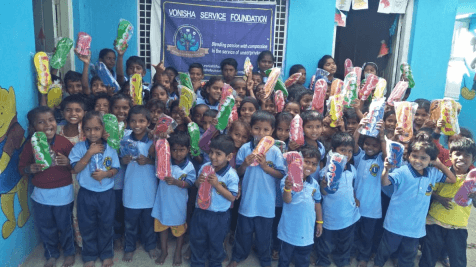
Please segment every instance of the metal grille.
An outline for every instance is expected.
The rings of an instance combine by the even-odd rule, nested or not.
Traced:
[[[217,0],[215,1],[230,2],[255,2],[259,3],[276,2],[275,26],[274,47],[274,54],[276,59],[275,64],[276,67],[282,67],[285,59],[286,43],[287,26],[288,4],[288,0],[278,0],[274,1],[262,0],[250,0],[246,1],[238,0]],[[154,0],[138,0],[139,10],[139,56],[145,61],[147,69],[150,69],[151,65],[150,48],[150,34],[151,12],[151,2]]]

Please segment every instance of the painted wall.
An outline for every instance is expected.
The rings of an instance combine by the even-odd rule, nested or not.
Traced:
[[[7,0],[0,3],[0,25],[4,25],[0,39],[0,48],[3,64],[0,64],[0,70],[2,74],[0,80],[0,87],[5,88],[0,90],[0,121],[8,123],[0,127],[0,149],[1,153],[0,164],[0,194],[2,211],[0,211],[0,226],[2,230],[2,237],[0,237],[0,266],[17,266],[26,259],[29,254],[39,242],[33,221],[33,216],[29,210],[29,198],[32,188],[28,184],[28,179],[20,177],[17,170],[19,149],[15,149],[10,157],[4,144],[8,143],[16,145],[22,141],[14,138],[15,134],[21,133],[22,129],[27,129],[27,122],[26,115],[28,111],[37,105],[37,92],[34,86],[34,67],[31,53],[35,53],[35,47],[32,0]],[[15,105],[19,125],[12,118]],[[7,167],[3,169],[2,164],[9,158]],[[14,91],[17,98],[13,98],[10,86]],[[15,27],[5,27],[8,25],[15,25]],[[4,127],[9,129],[6,134]]]
[[[288,77],[290,67],[295,64],[301,64],[306,68],[307,74],[307,80],[305,84],[308,85],[311,77],[315,72],[319,59],[324,55],[332,53],[332,49],[334,32],[334,23],[335,1],[299,0],[301,1],[289,1],[289,7],[287,37],[285,64],[285,68],[284,78]],[[310,10],[319,10],[318,15]]]
[[[458,15],[459,14],[476,13],[476,2],[473,0],[459,0],[459,3],[457,11]]]

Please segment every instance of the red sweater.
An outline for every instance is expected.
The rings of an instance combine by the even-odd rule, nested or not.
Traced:
[[[72,178],[71,169],[67,167],[61,166],[54,166],[42,171],[37,173],[33,175],[32,181],[33,185],[39,188],[49,189],[63,187],[72,184]],[[19,172],[23,175],[27,175],[24,171],[25,168],[35,163],[33,150],[31,144],[30,139],[25,144],[19,160]],[[64,154],[67,158],[70,152],[73,147],[72,143],[64,137],[56,134],[52,145],[50,144],[51,147],[54,152]]]

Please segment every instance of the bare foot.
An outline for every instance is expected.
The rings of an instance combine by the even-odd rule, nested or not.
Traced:
[[[133,258],[134,252],[125,252],[123,257],[122,260],[122,261],[127,262],[132,262]]]
[[[159,258],[158,257],[155,261],[155,263],[159,265],[163,265],[168,254],[167,251],[161,251]]]
[[[56,260],[55,258],[51,258],[45,263],[44,267],[56,267]]]
[[[177,250],[174,255],[173,266],[181,266],[182,264],[182,257],[181,252],[177,252]]]
[[[358,266],[356,267],[367,267],[367,262],[362,260],[358,263]]]
[[[184,259],[186,260],[190,260],[191,256],[191,250],[190,246],[189,246],[183,256]]]
[[[110,267],[114,265],[114,263],[112,259],[113,258],[107,258],[109,259],[105,259],[103,262],[102,267]]]
[[[123,245],[122,238],[117,238],[119,239],[114,240],[113,245],[114,251],[121,251],[123,249]]]
[[[155,249],[153,249],[148,252],[150,258],[152,259],[156,259],[158,255],[157,254],[157,250]]]
[[[84,263],[83,267],[95,267],[96,265],[95,266],[95,261],[90,261],[85,263]]]
[[[67,256],[64,261],[62,267],[72,267],[74,265],[75,261],[75,255],[69,255],[71,256]]]
[[[235,261],[232,261],[226,266],[229,267],[235,267],[239,264]]]

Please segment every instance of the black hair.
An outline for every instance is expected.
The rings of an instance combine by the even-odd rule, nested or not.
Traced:
[[[245,80],[241,77],[236,77],[230,82],[230,86],[234,88],[236,83],[239,81],[244,81],[245,83]]]
[[[33,127],[34,124],[39,114],[50,113],[54,116],[54,111],[50,108],[46,106],[40,106],[30,110],[27,114],[27,118],[30,126]],[[54,129],[55,131],[57,130],[55,129]]]
[[[424,127],[423,127],[418,130],[417,135],[421,133],[425,133],[425,139],[430,140],[428,141],[433,141],[433,139],[432,134],[434,130],[432,128]]]
[[[303,145],[299,150],[299,151],[302,155],[303,158],[316,158],[318,161],[319,162],[321,158],[321,154],[318,148],[308,145]]]
[[[439,153],[439,151],[435,144],[433,143],[431,139],[431,134],[430,136],[425,132],[419,132],[416,136],[413,142],[409,147],[408,145],[408,154],[410,155],[412,151],[417,151],[422,150],[427,154],[430,156],[430,160],[436,160],[437,157]]]
[[[62,100],[61,105],[61,110],[64,111],[64,110],[68,104],[75,103],[80,105],[81,107],[85,112],[88,111],[88,104],[85,100],[85,98],[83,95],[79,94],[73,94],[75,95],[71,95]]]
[[[249,135],[250,135],[251,129],[250,124],[246,122],[242,119],[238,119],[238,120],[233,121],[231,125],[229,126],[228,133],[229,134],[233,132],[234,128],[239,126],[244,127],[248,134]]]
[[[128,58],[126,62],[126,69],[130,67],[129,66],[133,64],[137,64],[141,66],[145,74],[146,70],[146,67],[143,59],[137,56],[132,56]]]
[[[173,67],[170,66],[166,68],[165,67],[165,71],[169,70],[173,72],[175,76],[178,76],[179,74],[177,70]]]
[[[189,65],[189,67],[188,71],[190,72],[191,69],[196,68],[200,69],[203,75],[203,65],[199,63],[191,63],[193,64]]]
[[[237,61],[233,58],[225,58],[227,59],[223,59],[220,63],[220,69],[223,70],[226,65],[229,65],[235,68],[236,71],[238,67],[238,65]]]
[[[414,102],[418,104],[418,108],[416,109],[424,109],[428,114],[430,111],[431,102],[429,100],[423,99],[419,98],[421,99],[416,99]]]
[[[282,122],[286,122],[284,123],[290,124],[293,118],[293,115],[291,113],[282,111],[284,112],[282,112],[277,114],[276,117],[276,126],[277,126]]]
[[[287,105],[291,104],[295,104],[299,106],[299,110],[301,110],[301,106],[299,102],[292,100],[294,101],[289,101],[285,104],[284,108],[286,108]]]
[[[171,148],[174,144],[186,147],[187,148],[191,147],[190,146],[190,137],[188,133],[178,131],[171,134],[168,140],[170,146]]]
[[[157,83],[153,83],[155,84],[150,88],[150,95],[152,95],[153,91],[159,88],[160,88],[166,92],[168,95],[168,91],[161,85]]]
[[[299,72],[299,70],[304,69],[306,68],[302,65],[300,64],[296,64],[292,66],[289,71],[289,76],[293,75],[294,74]]]
[[[222,151],[227,155],[234,152],[236,148],[235,147],[233,139],[228,135],[226,134],[220,134],[212,139],[210,145],[210,149],[216,149]]]
[[[133,102],[131,96],[127,94],[123,94],[119,93],[112,96],[110,101],[111,105],[111,109],[113,107],[116,102],[120,100],[124,100],[128,101],[130,107],[132,108],[133,104]]]
[[[384,116],[383,119],[384,121],[389,117],[392,115],[396,115],[395,109],[392,107],[391,109],[384,112]]]
[[[274,116],[270,113],[266,111],[258,110],[251,116],[251,120],[250,124],[251,128],[255,123],[260,122],[266,122],[270,123],[271,126],[274,130],[276,120]]]
[[[341,146],[347,146],[354,147],[354,141],[353,136],[346,132],[339,132],[332,135],[331,142],[331,147],[334,151],[334,153],[336,149]]]
[[[51,74],[51,78],[53,83],[57,82],[61,84],[62,82],[61,77],[57,76],[58,75]]]
[[[207,81],[205,85],[204,85],[202,90],[200,90],[201,94],[203,98],[208,100],[209,95],[207,91],[207,89],[215,83],[219,81],[220,81],[224,82],[224,78],[221,76],[214,76],[210,77],[209,81]]]
[[[105,49],[100,50],[99,54],[99,58],[101,59],[105,59],[104,58],[107,54],[112,52],[116,57],[116,54],[114,50],[107,48],[103,48]]]
[[[130,95],[130,82],[129,80],[125,81],[121,86],[121,90],[119,92],[120,94],[129,95]],[[126,92],[126,86],[129,86],[129,90],[128,88],[129,91]]]
[[[209,117],[216,118],[216,117],[218,113],[218,111],[213,109],[208,109],[208,110],[204,112],[203,117]]]
[[[344,124],[347,129],[348,121],[353,119],[357,121],[358,124],[360,121],[354,108],[345,108],[343,114]]]
[[[206,107],[208,111],[211,108],[208,105],[204,104],[197,104],[199,105],[195,105],[194,108],[193,106],[190,112],[192,117],[194,116],[197,111],[198,108]]]
[[[167,108],[165,103],[164,102],[159,100],[160,99],[152,99],[147,102],[145,107],[150,111],[150,110],[155,109],[161,109],[164,113],[167,112]]]
[[[71,81],[72,82],[76,82],[81,81],[82,77],[82,74],[78,72],[69,70],[71,71],[69,71],[67,72],[64,77],[64,83],[65,87],[67,87],[67,83]]]
[[[469,138],[472,140],[474,140],[472,132],[466,128],[462,127],[460,127],[460,134],[458,134],[464,137]]]
[[[104,92],[100,93],[94,96],[94,104],[95,102],[96,104],[97,100],[102,99],[106,99],[109,103],[110,107],[111,105],[111,100],[110,96],[106,93],[102,93]]]
[[[238,113],[241,114],[241,109],[245,103],[249,103],[253,104],[253,105],[257,111],[260,107],[258,102],[255,98],[251,97],[247,97],[249,96],[246,97],[242,99],[244,100],[242,100],[239,108]]]
[[[287,88],[288,92],[288,97],[286,98],[290,101],[296,100],[296,97],[299,92],[304,91],[311,91],[307,89],[307,88],[300,84],[296,83]],[[311,92],[313,92],[312,90]]]
[[[301,90],[297,92],[295,96],[295,100],[298,102],[300,102],[303,97],[307,95],[313,96],[313,91],[309,90]]]
[[[467,153],[472,155],[472,160],[473,164],[476,159],[476,145],[474,141],[469,138],[465,137],[463,137],[451,143],[450,148],[450,154],[454,151],[458,151]]]
[[[258,56],[257,60],[258,64],[265,56],[269,55],[272,59],[273,63],[276,61],[274,56],[272,52],[268,50],[264,50],[266,51],[262,51]]]
[[[92,77],[90,81],[90,85],[92,88],[93,83],[97,81],[100,81],[104,83],[101,78],[97,75],[96,75]]]
[[[328,59],[333,59],[333,60],[335,59],[331,56],[329,55],[325,55],[318,61],[318,65],[317,67],[321,69],[324,69],[324,65],[325,65]]]
[[[100,112],[96,111],[90,111],[86,113],[85,114],[82,120],[82,127],[84,128],[86,124],[86,122],[94,118],[97,118],[102,126],[104,127],[104,123],[102,114]]]
[[[323,115],[318,112],[314,110],[306,110],[301,113],[300,116],[302,118],[303,124],[303,128],[308,122],[313,121],[320,121],[322,124],[323,119],[324,119]]]
[[[374,67],[375,71],[376,69],[376,74],[378,77],[378,67],[376,63],[372,62],[365,62],[362,67],[362,78],[365,78],[365,72],[364,74],[365,69],[367,66],[371,66]]]
[[[179,101],[178,99],[173,101],[170,103],[170,111],[171,113],[173,109],[177,106],[179,106]]]
[[[150,122],[151,120],[151,116],[150,112],[145,106],[141,105],[134,105],[130,110],[128,114],[127,122],[129,123],[132,116],[132,115],[137,114],[141,114],[145,116],[147,121]]]

